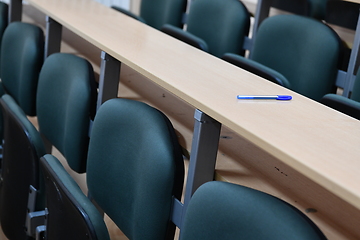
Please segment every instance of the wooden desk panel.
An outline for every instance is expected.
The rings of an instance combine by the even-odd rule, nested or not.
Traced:
[[[87,0],[29,0],[28,2],[63,25],[93,44],[195,107],[199,109],[298,171],[360,209],[360,146],[360,122],[319,104],[291,91],[273,84],[165,35],[160,32],[93,1]],[[259,100],[236,100],[236,94],[290,94],[294,99],[288,102]]]

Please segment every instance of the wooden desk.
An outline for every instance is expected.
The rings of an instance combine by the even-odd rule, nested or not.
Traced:
[[[352,2],[360,4],[360,0],[346,0],[344,1]]]
[[[85,39],[105,51],[116,59],[129,66],[206,114],[234,131],[322,186],[360,209],[360,163],[358,159],[360,155],[360,149],[358,145],[360,138],[360,122],[319,104],[291,91],[273,84],[165,35],[160,32],[110,9],[96,2],[88,0],[29,0],[28,2]],[[289,94],[293,95],[293,100],[288,102],[274,101],[258,101],[236,100],[236,94]],[[200,116],[200,122],[207,124],[207,121],[202,121]]]

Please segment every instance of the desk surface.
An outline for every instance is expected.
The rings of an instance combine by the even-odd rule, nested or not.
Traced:
[[[360,4],[360,0],[346,0],[344,1],[352,2]]]
[[[189,46],[135,20],[91,0],[28,0],[28,2],[83,38],[111,55],[195,107],[222,123],[306,176],[360,209],[360,122],[291,91],[271,83]],[[293,100],[289,101],[263,100],[236,100],[238,94],[255,94],[264,95],[289,94],[293,96]]]

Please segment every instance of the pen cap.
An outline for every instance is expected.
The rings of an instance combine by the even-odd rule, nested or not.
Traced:
[[[292,96],[286,95],[278,95],[276,99],[279,100],[291,100],[292,98]]]

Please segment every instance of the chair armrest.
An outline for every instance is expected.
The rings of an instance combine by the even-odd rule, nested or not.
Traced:
[[[137,20],[141,22],[146,23],[146,21],[141,17],[129,11],[117,6],[111,6],[111,8],[124,14]]]
[[[270,81],[280,85],[287,88],[290,88],[290,84],[288,80],[280,73],[272,69],[250,59],[248,59],[239,55],[228,53],[222,57],[222,59],[243,69],[250,72],[255,74]]]
[[[169,24],[165,24],[161,29],[161,31],[173,37],[186,43],[190,45],[206,52],[208,52],[208,46],[206,42],[202,39],[190,33],[185,31],[180,28],[173,26]]]
[[[355,101],[346,97],[335,94],[327,94],[320,100],[320,104],[321,103],[336,110],[348,115],[359,120],[360,120],[360,102]]]

